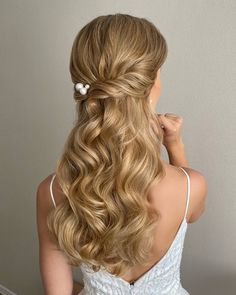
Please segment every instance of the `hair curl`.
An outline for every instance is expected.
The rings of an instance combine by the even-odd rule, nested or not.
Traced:
[[[73,43],[70,61],[70,72],[73,83],[81,82],[91,84],[86,96],[74,91],[74,97],[76,104],[77,116],[76,121],[65,143],[63,152],[56,166],[56,175],[59,183],[66,197],[65,201],[59,204],[48,216],[47,223],[50,231],[56,239],[58,246],[68,257],[71,265],[78,266],[83,262],[92,266],[93,271],[98,271],[102,265],[112,273],[119,276],[124,274],[136,265],[145,265],[150,254],[150,250],[153,244],[153,232],[159,219],[159,215],[150,205],[148,194],[151,183],[159,181],[166,174],[160,158],[160,152],[163,136],[155,114],[150,105],[148,98],[151,89],[155,81],[158,69],[163,65],[167,55],[167,43],[158,29],[149,20],[125,14],[118,13],[113,15],[98,16],[83,27],[77,35]],[[154,131],[150,124],[152,120],[156,122],[158,132]]]

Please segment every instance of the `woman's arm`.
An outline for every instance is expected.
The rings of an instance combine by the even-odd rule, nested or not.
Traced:
[[[187,158],[184,144],[182,140],[180,140],[175,143],[171,144],[173,145],[166,146],[166,148],[168,155],[169,159],[169,163],[174,166],[178,166],[189,167],[189,164]]]
[[[53,241],[51,234],[48,229],[46,222],[46,218],[49,212],[53,207],[50,197],[49,192],[50,177],[48,177],[40,183],[37,189],[37,202],[36,200],[37,208],[36,207],[37,215],[37,225],[39,244],[39,257],[40,271],[43,284],[45,292],[45,295],[73,295],[73,279],[72,268],[63,252],[57,250],[56,245]]]

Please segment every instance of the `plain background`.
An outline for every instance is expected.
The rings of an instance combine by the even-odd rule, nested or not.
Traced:
[[[54,171],[55,163],[61,152],[63,144],[73,124],[74,116],[73,88],[69,72],[69,58],[73,40],[77,32],[89,21],[99,15],[121,12],[148,18],[161,30],[168,43],[169,53],[161,75],[162,91],[157,111],[159,113],[171,112],[179,114],[184,118],[182,133],[191,167],[203,173],[208,181],[208,197],[206,211],[199,221],[189,226],[185,241],[181,271],[182,283],[191,295],[219,294],[230,295],[236,294],[236,188],[235,183],[236,155],[235,150],[236,114],[235,80],[236,74],[235,51],[235,20],[236,2],[219,0],[145,1],[55,1],[0,0],[1,38],[0,56],[1,96],[0,118],[1,142],[1,190],[0,223],[1,236],[0,249],[0,284],[20,295],[43,295],[38,262],[38,242],[36,230],[36,199],[35,195],[37,186],[44,178]],[[75,268],[75,278],[81,282],[81,271]],[[163,149],[163,157],[168,156]]]

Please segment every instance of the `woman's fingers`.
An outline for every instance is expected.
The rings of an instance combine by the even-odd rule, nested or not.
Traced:
[[[159,117],[161,121],[163,118],[163,122],[167,118],[168,120],[173,122],[174,124],[177,123],[182,124],[183,120],[183,117],[177,115],[172,113],[165,113],[164,115],[159,113],[156,115],[158,115],[158,119]]]
[[[181,139],[181,125],[183,121],[183,118],[173,113],[165,113],[164,115],[159,113],[156,113],[159,124],[164,126],[163,131],[163,135],[164,135],[163,139],[163,143],[166,147],[170,144],[174,142],[176,142]]]
[[[173,121],[172,123],[171,120],[163,115],[160,115],[158,119],[159,119],[161,125],[164,125],[164,127],[166,130],[175,131],[176,131],[176,128]]]

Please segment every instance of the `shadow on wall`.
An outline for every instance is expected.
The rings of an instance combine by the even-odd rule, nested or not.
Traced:
[[[198,294],[205,295],[235,295],[236,293],[236,273],[232,274],[221,273],[223,274],[218,276],[217,275],[213,275],[211,276],[210,274],[204,278],[199,275],[194,278],[188,279],[187,283],[183,283],[183,286],[188,290],[191,295],[200,295]]]
[[[80,271],[80,267],[73,267],[75,266],[72,267],[73,273],[73,277],[74,281],[75,281],[81,284],[81,285],[85,284],[83,282],[83,274],[81,270]]]

